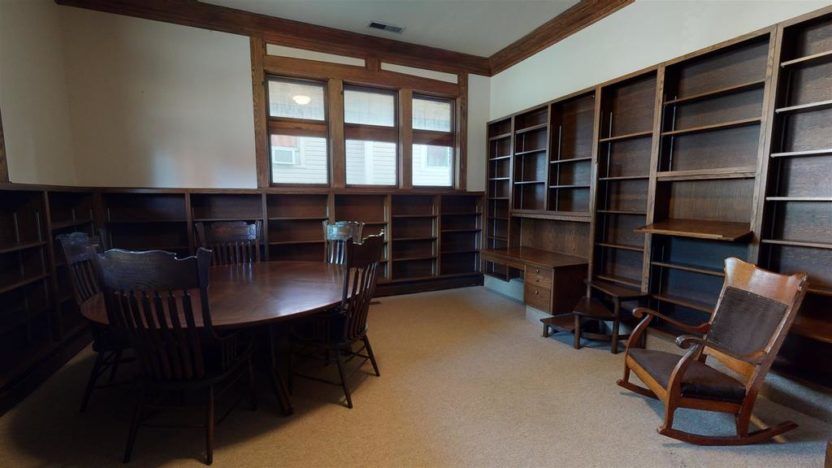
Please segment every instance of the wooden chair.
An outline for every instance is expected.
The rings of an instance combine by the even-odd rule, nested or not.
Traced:
[[[241,221],[205,223],[199,222],[195,224],[198,245],[213,251],[212,264],[217,265],[242,264],[257,263],[261,261],[262,234],[262,222],[258,220],[252,224]]]
[[[611,342],[610,352],[617,355],[619,340],[627,340],[629,336],[620,334],[621,316],[621,300],[634,300],[642,298],[646,295],[640,291],[607,283],[591,282],[590,287],[599,291],[612,300],[613,308],[609,309],[603,302],[592,297],[584,297],[576,305],[572,313],[574,317],[574,349],[580,349],[582,336],[592,339]],[[612,329],[610,334],[590,332],[584,332],[583,327],[586,321],[603,322],[612,321]]]
[[[207,291],[211,252],[200,248],[195,257],[177,259],[163,251],[134,252],[111,250],[94,257],[95,266],[102,283],[104,298],[111,324],[126,334],[137,355],[142,375],[137,382],[139,399],[134,409],[124,456],[125,463],[130,460],[138,429],[144,422],[147,409],[170,407],[157,405],[150,397],[172,393],[187,395],[202,393],[206,396],[205,408],[206,464],[212,464],[215,417],[215,398],[248,374],[248,392],[252,405],[256,407],[250,344],[241,345],[238,335],[220,336],[213,330]],[[240,397],[218,421],[223,420],[243,397]]]
[[[345,245],[348,240],[361,240],[364,224],[365,223],[356,221],[337,221],[331,224],[327,221],[323,221],[324,238],[326,242],[325,258],[325,262],[335,264],[344,264],[346,249]]]
[[[57,236],[69,275],[71,290],[76,305],[80,308],[89,300],[101,292],[99,282],[93,266],[93,257],[98,241],[83,232],[74,232]],[[115,332],[110,328],[91,323],[91,330],[93,338],[92,350],[96,353],[96,358],[87,383],[81,402],[80,411],[85,412],[94,389],[107,387],[112,385],[120,365],[133,360],[132,358],[124,358],[123,353],[129,350],[130,346],[125,336]],[[102,385],[97,384],[100,377],[109,372],[109,377],[107,383]]]
[[[378,272],[378,266],[383,252],[383,235],[368,236],[361,244],[356,244],[349,238],[345,245],[345,255],[343,293],[340,306],[335,310],[326,312],[315,318],[314,322],[293,331],[295,346],[293,356],[312,357],[325,353],[328,361],[330,355],[334,354],[340,381],[334,382],[295,372],[290,368],[290,375],[342,386],[345,395],[347,408],[352,408],[353,404],[345,370],[345,355],[351,360],[356,357],[363,359],[355,369],[359,369],[366,361],[370,361],[377,376],[380,376],[380,371],[367,334],[367,319],[370,302],[374,294]],[[357,350],[353,349],[358,341],[363,345]]]
[[[660,399],[665,405],[664,424],[657,430],[660,434],[686,442],[701,445],[740,445],[761,442],[798,427],[791,421],[749,433],[750,418],[759,389],[787,334],[806,292],[807,276],[803,273],[788,276],[770,272],[735,258],[727,258],[725,262],[725,281],[711,320],[698,326],[684,324],[646,308],[635,309],[636,317],[645,317],[635,329],[626,350],[624,378],[618,381],[618,385],[645,396]],[[673,428],[674,412],[679,408],[689,408],[734,414],[737,436],[710,436],[690,433]],[[640,338],[653,318],[657,317],[684,331],[703,336],[679,336],[675,342],[687,351],[683,356],[640,348]],[[736,375],[732,376],[707,365],[706,360],[710,357],[723,364]],[[632,370],[648,388],[628,382]]]

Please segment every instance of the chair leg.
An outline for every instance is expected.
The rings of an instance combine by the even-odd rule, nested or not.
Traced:
[[[107,383],[112,383],[114,380],[118,370],[122,356],[122,350],[119,350],[113,353],[113,359],[111,363],[110,375]]]
[[[617,354],[618,352],[619,337],[620,319],[615,319],[613,322],[613,327],[611,339],[611,354]]]
[[[619,353],[618,352],[619,330],[620,326],[620,299],[615,297],[614,302],[614,317],[612,334],[611,339],[611,353],[615,354]]]
[[[93,368],[90,374],[87,385],[85,389],[80,408],[80,412],[85,412],[95,386],[97,380],[100,374],[103,363],[102,353],[96,353],[96,357]]]
[[[676,408],[672,406],[665,403],[665,417],[663,425],[659,428],[658,432],[662,434],[673,430],[672,427]]]
[[[144,395],[142,394],[138,402],[135,404],[128,434],[128,437],[123,459],[123,463],[128,463],[131,458],[139,426],[143,415],[144,403]]]
[[[579,315],[575,314],[574,319],[574,339],[573,346],[576,350],[581,348],[580,339],[581,341],[581,319]]]
[[[340,350],[336,350],[334,354],[339,373],[341,384],[345,395],[346,401],[346,406],[351,409],[353,406],[350,393],[346,379],[346,375],[344,370],[344,366],[343,357]]]
[[[380,377],[380,373],[379,368],[372,349],[368,336],[364,335],[363,340],[369,357],[372,365],[376,374],[376,375]]]
[[[206,407],[206,464],[211,465],[213,461],[213,444],[215,420],[214,415],[214,391],[213,386],[210,386],[208,392],[208,401]]]
[[[252,406],[252,411],[256,411],[258,407],[256,392],[255,378],[254,373],[254,367],[251,358],[249,358],[248,365],[248,381],[250,397],[250,402]]]

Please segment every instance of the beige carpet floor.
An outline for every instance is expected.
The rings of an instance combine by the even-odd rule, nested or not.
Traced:
[[[602,345],[573,351],[568,338],[541,338],[540,327],[525,320],[523,305],[479,287],[382,299],[371,311],[370,336],[379,358],[382,377],[356,374],[353,411],[338,404],[339,390],[310,381],[297,384],[294,395],[296,415],[281,417],[263,382],[259,411],[239,409],[217,428],[215,466],[719,466],[822,466],[825,441],[832,436],[832,427],[764,400],[758,402],[757,419],[770,423],[792,418],[801,425],[779,443],[745,447],[710,448],[687,445],[657,435],[661,405],[624,391],[614,384],[622,369],[622,355],[613,356]],[[129,417],[129,393],[121,388],[99,391],[86,414],[77,413],[83,384],[93,361],[91,351],[79,355],[15,409],[0,418],[0,466],[119,466]],[[132,466],[200,466],[204,441],[200,430],[142,429],[138,438]],[[720,415],[682,411],[676,419],[685,428],[726,434],[733,426],[730,419]]]

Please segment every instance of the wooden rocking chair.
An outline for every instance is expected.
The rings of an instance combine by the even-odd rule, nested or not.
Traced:
[[[633,313],[639,318],[644,317],[633,332],[626,349],[624,378],[617,382],[620,386],[645,396],[661,400],[665,406],[664,424],[657,430],[660,434],[682,441],[699,445],[741,445],[762,442],[798,427],[791,421],[749,433],[750,418],[759,389],[788,332],[806,292],[807,276],[803,273],[787,276],[767,271],[735,258],[727,258],[725,262],[725,281],[714,312],[709,322],[693,327],[646,308],[637,308]],[[737,436],[710,436],[690,433],[673,428],[674,413],[679,407],[735,414]],[[676,344],[687,351],[683,356],[640,348],[641,338],[654,316],[684,331],[704,335],[699,337],[685,335],[677,337]],[[736,378],[707,365],[707,357],[714,358],[736,374]],[[632,370],[649,388],[644,388],[628,381]]]

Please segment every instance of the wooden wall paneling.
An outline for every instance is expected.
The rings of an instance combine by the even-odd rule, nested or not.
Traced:
[[[455,146],[457,158],[456,170],[457,172],[455,184],[456,189],[464,191],[467,187],[467,146],[468,104],[468,73],[458,73],[459,95],[455,102],[456,106],[455,113],[455,130],[456,141]]]
[[[398,115],[398,127],[399,131],[398,142],[399,156],[398,161],[399,171],[399,187],[406,190],[413,188],[412,177],[412,150],[413,140],[412,117],[412,90],[408,89],[400,89],[398,92],[398,98],[397,103],[399,112]]]
[[[268,187],[271,182],[271,171],[269,153],[269,136],[267,128],[268,103],[266,83],[263,64],[266,53],[266,47],[262,37],[250,37],[250,45],[252,76],[253,106],[254,132],[257,178],[257,187]]]
[[[342,80],[338,79],[329,79],[327,83],[328,121],[328,140],[330,167],[329,181],[332,188],[339,189],[346,187],[346,170],[344,108],[344,84]]]
[[[467,72],[488,75],[490,71],[489,59],[483,57],[362,34],[244,11],[237,9],[193,1],[143,0],[55,0],[59,4],[160,21],[248,36],[261,36],[266,42],[329,53],[358,57],[373,57],[392,63],[433,69],[450,73]]]

